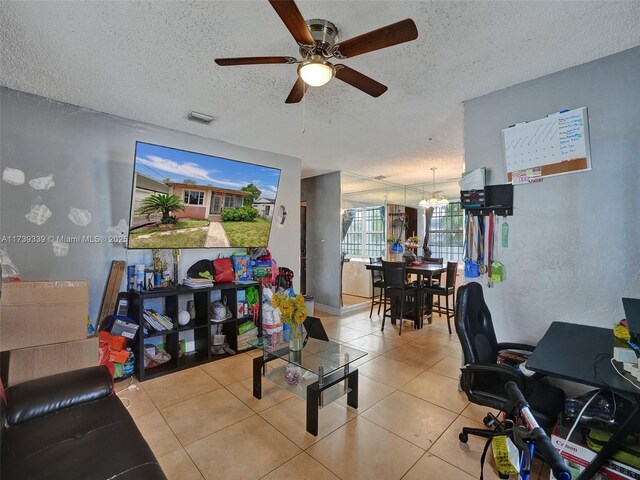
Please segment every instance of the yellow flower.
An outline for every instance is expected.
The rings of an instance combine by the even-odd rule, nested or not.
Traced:
[[[285,318],[289,318],[293,316],[294,314],[294,306],[290,303],[281,304],[279,308],[282,314]]]
[[[306,319],[307,315],[306,307],[304,303],[304,297],[299,294],[294,297],[290,297],[286,294],[278,293],[273,296],[272,301],[273,306],[280,310],[282,322],[292,325],[293,324],[300,324]]]
[[[274,294],[272,298],[272,303],[273,307],[278,308],[280,305],[280,294]]]
[[[307,316],[306,312],[306,308],[304,306],[296,312],[295,316],[295,320],[297,324],[303,323],[305,319]]]

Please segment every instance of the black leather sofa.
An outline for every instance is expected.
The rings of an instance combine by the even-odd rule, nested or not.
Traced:
[[[30,381],[6,389],[6,402],[0,401],[1,414],[3,426],[1,436],[0,479],[8,480],[167,480],[157,460],[126,409],[113,391],[112,379],[106,367],[101,366],[83,369]]]

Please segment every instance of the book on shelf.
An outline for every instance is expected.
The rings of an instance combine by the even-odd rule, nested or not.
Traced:
[[[150,327],[157,331],[172,330],[174,326],[171,318],[166,315],[160,314],[151,309],[145,309],[143,312],[143,317]]]
[[[183,286],[191,288],[197,288],[212,287],[215,283],[211,280],[203,278],[202,279],[188,278],[183,279]]]

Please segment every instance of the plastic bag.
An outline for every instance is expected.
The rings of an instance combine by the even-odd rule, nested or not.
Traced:
[[[233,282],[235,279],[235,275],[233,267],[232,259],[229,257],[220,257],[214,260],[213,259],[214,272],[214,281],[217,283],[224,283]]]
[[[2,271],[2,281],[7,281],[18,280],[20,275],[18,270],[16,266],[12,263],[11,259],[6,251],[6,249],[3,245],[0,249],[0,267]]]

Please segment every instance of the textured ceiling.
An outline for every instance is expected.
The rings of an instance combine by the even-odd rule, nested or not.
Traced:
[[[298,0],[298,7],[305,18],[325,18],[336,24],[343,40],[406,18],[413,18],[420,34],[416,41],[345,60],[345,64],[389,86],[388,92],[375,99],[335,79],[322,88],[310,88],[303,103],[287,106],[284,101],[296,78],[295,65],[272,65],[217,67],[212,60],[218,57],[281,55],[299,57],[296,44],[266,0],[257,1],[85,2],[2,2],[0,12],[1,57],[0,84],[88,108],[254,148],[299,157],[303,162],[303,177],[340,170],[372,177],[384,174],[390,182],[406,185],[432,182],[429,167],[437,166],[439,179],[456,178],[463,168],[462,125],[464,100],[636,46],[640,44],[640,1],[510,1],[502,2],[320,1]],[[209,127],[187,121],[186,114],[192,110],[214,115],[215,120]]]

